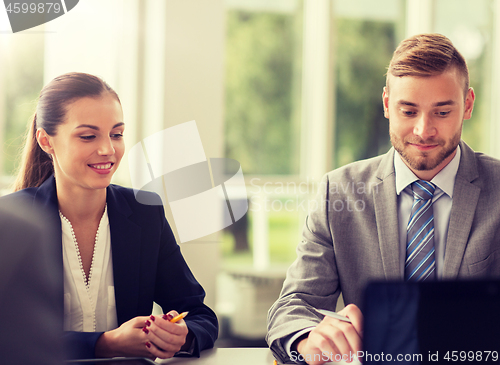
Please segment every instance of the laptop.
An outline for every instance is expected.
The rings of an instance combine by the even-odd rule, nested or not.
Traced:
[[[365,364],[462,364],[466,363],[475,364],[500,363],[500,281],[437,281],[417,283],[391,282],[380,282],[372,283],[366,287],[363,311],[364,316],[363,357],[359,359]]]

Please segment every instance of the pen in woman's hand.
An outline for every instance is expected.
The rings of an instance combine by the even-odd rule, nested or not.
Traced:
[[[174,317],[173,315],[169,313],[162,316],[163,319],[169,321],[173,323],[177,322],[185,317],[186,317],[189,312],[184,312]]]
[[[185,311],[187,312],[184,312],[176,316],[170,320],[170,322],[175,323],[187,316],[187,314],[190,312]]]

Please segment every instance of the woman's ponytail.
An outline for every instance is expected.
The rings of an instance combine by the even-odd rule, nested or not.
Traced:
[[[25,144],[17,177],[14,184],[14,192],[29,187],[39,187],[53,172],[53,165],[51,157],[41,149],[37,141],[36,135],[37,129],[37,116],[36,112],[30,125],[26,137]]]

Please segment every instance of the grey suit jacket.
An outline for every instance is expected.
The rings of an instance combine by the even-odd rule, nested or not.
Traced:
[[[282,339],[305,328],[317,325],[322,317],[315,312],[312,307],[334,310],[339,294],[342,293],[345,304],[353,303],[362,309],[363,295],[366,284],[374,280],[403,280],[403,273],[400,268],[400,251],[394,164],[394,151],[392,148],[387,154],[370,159],[353,163],[326,174],[322,181],[316,210],[310,212],[305,223],[302,240],[297,248],[297,259],[289,269],[279,298],[269,311],[267,341],[276,357],[283,361],[289,360],[282,343]],[[462,141],[460,145],[462,154],[455,182],[453,200],[446,245],[443,272],[444,279],[478,279],[500,277],[500,188],[496,186],[500,181],[500,161],[480,153],[476,153]]]

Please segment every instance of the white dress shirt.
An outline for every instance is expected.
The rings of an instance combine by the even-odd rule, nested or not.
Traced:
[[[88,283],[86,281],[79,251],[72,226],[68,219],[61,214],[64,276],[64,331],[90,332],[98,332],[111,330],[117,328],[117,316],[116,312],[110,234],[108,217],[106,208],[100,222],[97,232]]]
[[[459,166],[461,151],[458,145],[456,154],[453,158],[430,182],[437,186],[432,201],[435,234],[434,236],[436,276],[438,279],[442,277],[447,234],[449,225],[455,179]],[[408,221],[410,216],[414,198],[410,184],[419,179],[409,168],[403,161],[398,152],[394,153],[394,163],[396,178],[396,191],[398,195],[397,201],[398,205],[398,223],[400,242],[400,270],[404,274],[406,255],[407,227]]]

